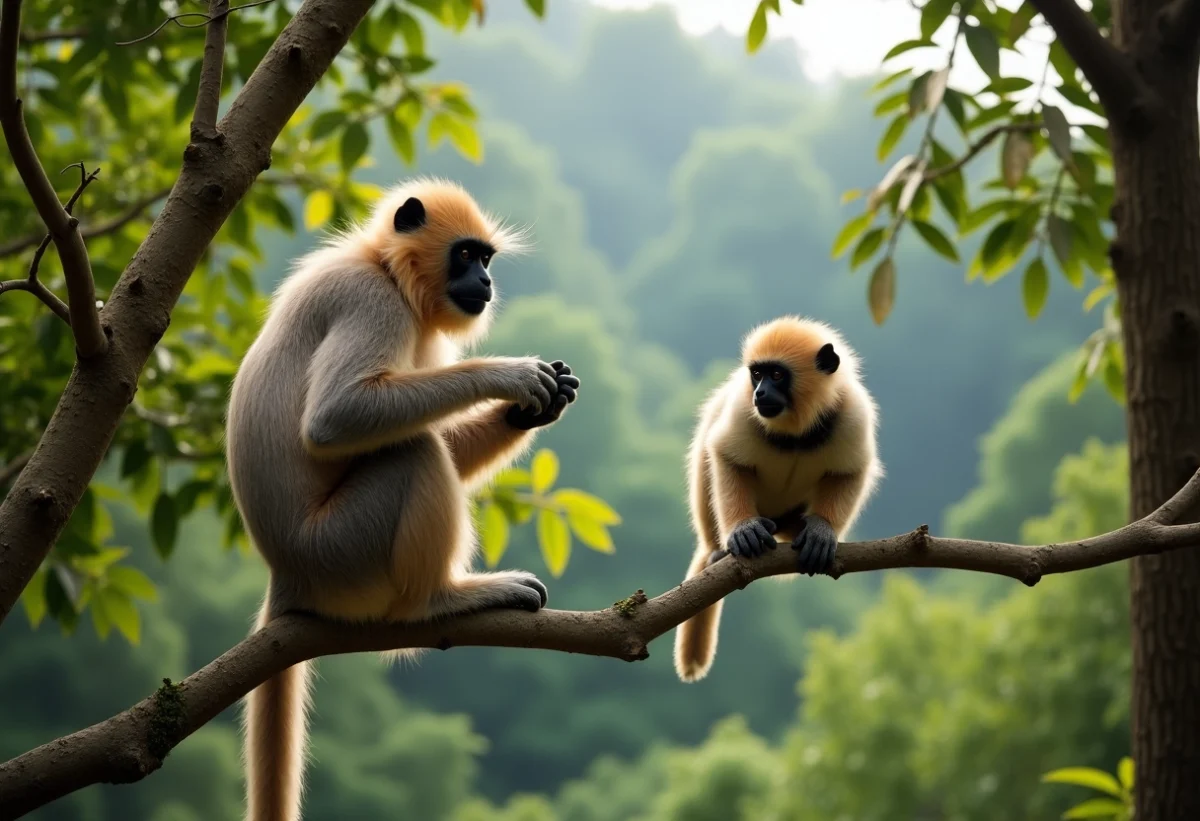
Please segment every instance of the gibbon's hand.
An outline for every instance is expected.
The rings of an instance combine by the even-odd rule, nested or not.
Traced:
[[[498,378],[495,388],[495,398],[506,399],[514,402],[516,407],[525,409],[536,415],[540,414],[549,408],[558,391],[557,373],[552,366],[535,357],[505,358],[495,365]]]
[[[507,413],[506,419],[509,425],[520,430],[528,430],[552,424],[560,418],[567,405],[575,401],[580,384],[579,378],[573,375],[570,367],[560,360],[549,363],[555,374],[555,391],[548,404],[539,412],[516,405],[512,406]]]
[[[737,525],[730,534],[727,540],[727,549],[730,554],[745,558],[754,558],[774,548],[777,544],[773,536],[777,528],[773,521],[764,517],[757,517],[744,520]]]
[[[792,542],[792,548],[798,552],[797,559],[798,573],[810,575],[827,573],[832,565],[838,542],[836,534],[829,522],[821,516],[809,514],[802,520],[801,529]]]

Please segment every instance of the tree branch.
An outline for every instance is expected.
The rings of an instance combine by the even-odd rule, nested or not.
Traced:
[[[102,315],[113,331],[111,354],[93,361],[78,361],[33,457],[0,505],[0,623],[6,618],[66,524],[107,451],[123,413],[132,400],[142,368],[169,325],[171,311],[199,260],[229,215],[270,161],[270,147],[372,6],[374,0],[305,0],[250,76],[218,125],[224,140],[190,144],[184,152],[182,172],[145,239],[110,294]]]
[[[666,593],[648,601],[641,591],[609,608],[590,612],[544,610],[533,614],[520,611],[492,611],[449,619],[441,623],[350,625],[293,613],[275,620],[175,686],[168,684],[130,709],[93,726],[44,745],[0,765],[0,806],[15,812],[14,818],[93,783],[135,783],[158,769],[171,749],[270,677],[299,662],[322,656],[403,648],[447,649],[457,646],[484,646],[550,650],[636,661],[649,658],[649,643],[729,594],[761,578],[796,573],[795,554],[785,544],[755,560],[724,558]],[[1006,576],[1032,586],[1045,575],[1063,573],[1195,545],[1200,541],[1200,524],[1177,524],[1175,517],[1200,500],[1200,471],[1173,498],[1151,516],[1110,533],[1076,542],[1028,547],[1018,545],[931,537],[925,527],[888,539],[840,544],[831,575],[908,567],[960,569]]]
[[[22,43],[31,44],[81,39],[86,38],[89,32],[86,28],[80,27],[72,29],[22,32],[20,38]]]
[[[210,23],[206,30],[204,53],[191,130],[192,140],[217,138],[216,126],[221,92],[224,52],[226,47],[229,0],[210,0],[209,7]]]
[[[86,359],[103,354],[107,348],[107,339],[100,325],[90,262],[83,240],[77,229],[77,221],[65,211],[37,156],[24,123],[21,100],[18,95],[16,69],[20,28],[21,0],[4,0],[0,12],[0,123],[15,166],[58,250],[67,284],[71,324],[79,357]]]
[[[1024,132],[1038,131],[1043,126],[1040,121],[1036,123],[1016,123],[999,125],[991,129],[970,146],[965,154],[960,158],[945,166],[930,170],[925,173],[923,182],[927,183],[958,170],[966,165],[980,153],[999,136],[1004,133],[1017,131]]]
[[[1165,49],[1177,55],[1183,55],[1196,48],[1200,39],[1200,0],[1175,0],[1161,9],[1157,20],[1159,32]]]
[[[170,193],[170,188],[164,188],[134,202],[121,214],[109,220],[80,228],[80,234],[85,240],[114,233],[141,216],[146,209],[163,199]],[[15,255],[39,244],[38,237],[31,235],[0,246],[0,259]]]
[[[1052,28],[1065,49],[1075,62],[1095,91],[1115,127],[1136,130],[1146,127],[1159,104],[1153,92],[1136,73],[1129,58],[1107,39],[1103,35],[1087,13],[1073,0],[1029,0]]]

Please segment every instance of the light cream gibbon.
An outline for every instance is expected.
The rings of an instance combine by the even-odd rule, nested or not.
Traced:
[[[753,329],[743,342],[742,365],[705,400],[688,457],[691,520],[698,542],[687,576],[693,576],[727,555],[752,558],[776,547],[780,539],[796,551],[797,571],[811,575],[829,572],[839,540],[846,534],[883,474],[876,447],[877,408],[860,377],[856,355],[833,328],[816,321],[786,315]],[[679,626],[675,639],[675,668],[682,682],[693,682],[705,677],[715,657],[722,602],[718,602]]]
[[[502,227],[457,185],[423,178],[398,187],[383,197],[368,220],[332,238],[326,246],[301,259],[277,291],[262,331],[247,353],[233,383],[227,421],[227,460],[234,498],[251,539],[270,569],[270,582],[257,626],[292,610],[348,621],[423,620],[491,608],[537,610],[547,603],[547,589],[535,575],[521,571],[471,573],[476,544],[469,513],[467,492],[516,458],[531,442],[534,429],[557,421],[581,384],[565,364],[530,357],[459,359],[459,346],[479,338],[486,329],[494,291],[489,266],[495,254],[512,249],[520,236]],[[244,718],[248,821],[296,821],[300,813],[310,671],[307,662],[284,671],[248,694]]]

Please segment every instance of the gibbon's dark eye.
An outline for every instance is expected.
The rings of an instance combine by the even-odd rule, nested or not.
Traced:
[[[459,253],[460,258],[465,261],[469,261],[471,257],[471,251],[467,248],[462,248]]]
[[[489,253],[485,253],[481,258],[481,262],[486,269],[493,255]]]
[[[772,371],[771,376],[772,381],[777,382],[781,381],[783,378],[783,372],[777,369]]]
[[[750,373],[752,380],[756,382],[760,381],[762,377],[761,371],[755,369],[751,369]]]

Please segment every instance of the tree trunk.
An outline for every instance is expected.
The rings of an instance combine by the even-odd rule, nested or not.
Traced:
[[[1200,465],[1200,140],[1197,105],[1197,48],[1175,54],[1163,48],[1156,24],[1163,0],[1126,0],[1114,3],[1114,41],[1134,58],[1134,65],[1159,96],[1150,129],[1134,134],[1117,121],[1111,124],[1116,191],[1114,217],[1117,233],[1110,253],[1117,278],[1125,348],[1132,518],[1144,516],[1172,495]],[[1131,569],[1132,679],[1132,752],[1136,767],[1136,821],[1171,821],[1200,817],[1200,551],[1186,550],[1133,560]]]

